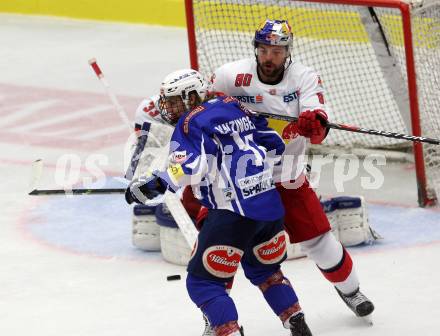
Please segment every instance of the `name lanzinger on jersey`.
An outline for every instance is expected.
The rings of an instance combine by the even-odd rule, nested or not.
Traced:
[[[250,119],[250,118],[246,116],[247,117],[240,117],[242,118],[232,120],[216,126],[214,127],[219,133],[224,134],[228,134],[233,132],[237,132],[239,133],[250,130],[256,129],[255,125],[253,123]]]

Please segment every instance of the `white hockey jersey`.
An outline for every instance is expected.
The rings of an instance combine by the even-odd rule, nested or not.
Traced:
[[[135,151],[135,155],[132,155],[132,162],[130,162],[130,167],[136,167],[132,173],[135,178],[157,169],[163,169],[166,165],[168,157],[169,144],[174,127],[170,125],[162,119],[159,110],[159,95],[155,95],[142,101],[136,110],[134,127],[135,131],[139,132],[139,136]],[[138,160],[138,163],[134,163],[133,160]]]
[[[161,117],[159,107],[159,101],[160,95],[155,95],[143,100],[137,108],[135,115],[135,129],[136,131],[140,130],[144,122],[158,122],[162,124],[167,124]]]
[[[295,61],[286,69],[282,81],[275,85],[264,84],[259,80],[257,72],[257,64],[255,59],[245,59],[226,64],[217,69],[212,77],[212,81],[214,90],[236,98],[252,110],[296,117],[303,111],[320,109],[329,114],[324,101],[324,92],[320,77],[316,72],[300,63]],[[281,182],[295,180],[304,170],[305,163],[304,156],[307,143],[307,139],[299,135],[296,130],[296,125],[278,121],[271,121],[268,125],[277,130],[286,142],[286,148],[280,165],[274,168],[274,178],[276,182]]]

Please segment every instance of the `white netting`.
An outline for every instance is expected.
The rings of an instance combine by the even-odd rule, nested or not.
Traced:
[[[320,72],[326,91],[327,104],[332,109],[336,122],[355,125],[380,130],[407,133],[412,133],[407,88],[406,62],[401,15],[400,10],[391,8],[369,8],[360,6],[314,3],[303,1],[248,0],[218,1],[194,0],[193,5],[199,70],[209,77],[216,68],[225,63],[247,57],[254,57],[251,41],[256,28],[265,19],[288,19],[291,24],[294,36],[292,57]],[[436,138],[440,137],[439,114],[440,79],[439,44],[439,14],[440,0],[431,0],[432,5],[413,10],[412,19],[422,131],[423,135]],[[381,137],[334,131],[330,133],[326,144],[349,147],[411,147],[408,142]],[[428,168],[428,176],[435,179],[435,172],[440,165],[437,146],[425,146],[426,161]]]
[[[413,14],[413,24],[416,29],[416,34],[414,34],[414,39],[417,44],[415,51],[417,73],[419,106],[420,105],[422,130],[423,135],[430,137],[439,138],[440,134],[440,0],[434,0],[431,4],[414,11]],[[440,194],[440,150],[439,146],[431,145],[424,145],[424,152],[425,164],[429,182],[435,189],[437,197]]]

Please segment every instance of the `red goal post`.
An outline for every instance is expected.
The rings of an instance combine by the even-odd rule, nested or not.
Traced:
[[[419,136],[440,137],[440,125],[436,118],[440,119],[440,100],[435,95],[440,96],[439,79],[440,26],[439,22],[440,0],[413,1],[385,0],[368,1],[360,0],[300,0],[296,1],[254,0],[185,0],[188,36],[191,66],[209,77],[216,68],[225,63],[247,57],[254,57],[251,42],[252,34],[260,22],[267,18],[276,19],[288,19],[291,24],[294,36],[293,57],[316,69],[323,78],[328,102],[338,122],[397,132],[404,132]],[[413,149],[420,207],[430,204],[434,196],[428,190],[440,191],[440,177],[437,173],[440,168],[440,150],[433,146],[413,142]],[[332,132],[327,142],[334,146],[372,148],[400,148],[406,144],[400,141],[373,140],[357,135],[336,134],[341,132]],[[383,56],[385,50],[390,54]]]

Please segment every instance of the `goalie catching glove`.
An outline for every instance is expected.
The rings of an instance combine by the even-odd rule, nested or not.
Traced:
[[[167,189],[167,187],[160,178],[153,173],[153,174],[147,177],[141,177],[132,181],[127,188],[125,192],[125,198],[127,203],[131,204],[134,202],[141,204],[145,204],[146,200],[151,200],[162,194],[164,194]]]
[[[302,136],[309,138],[312,144],[320,144],[324,139],[328,133],[327,128],[328,119],[327,114],[322,110],[318,109],[312,111],[308,110],[301,113],[297,121],[298,133]]]

